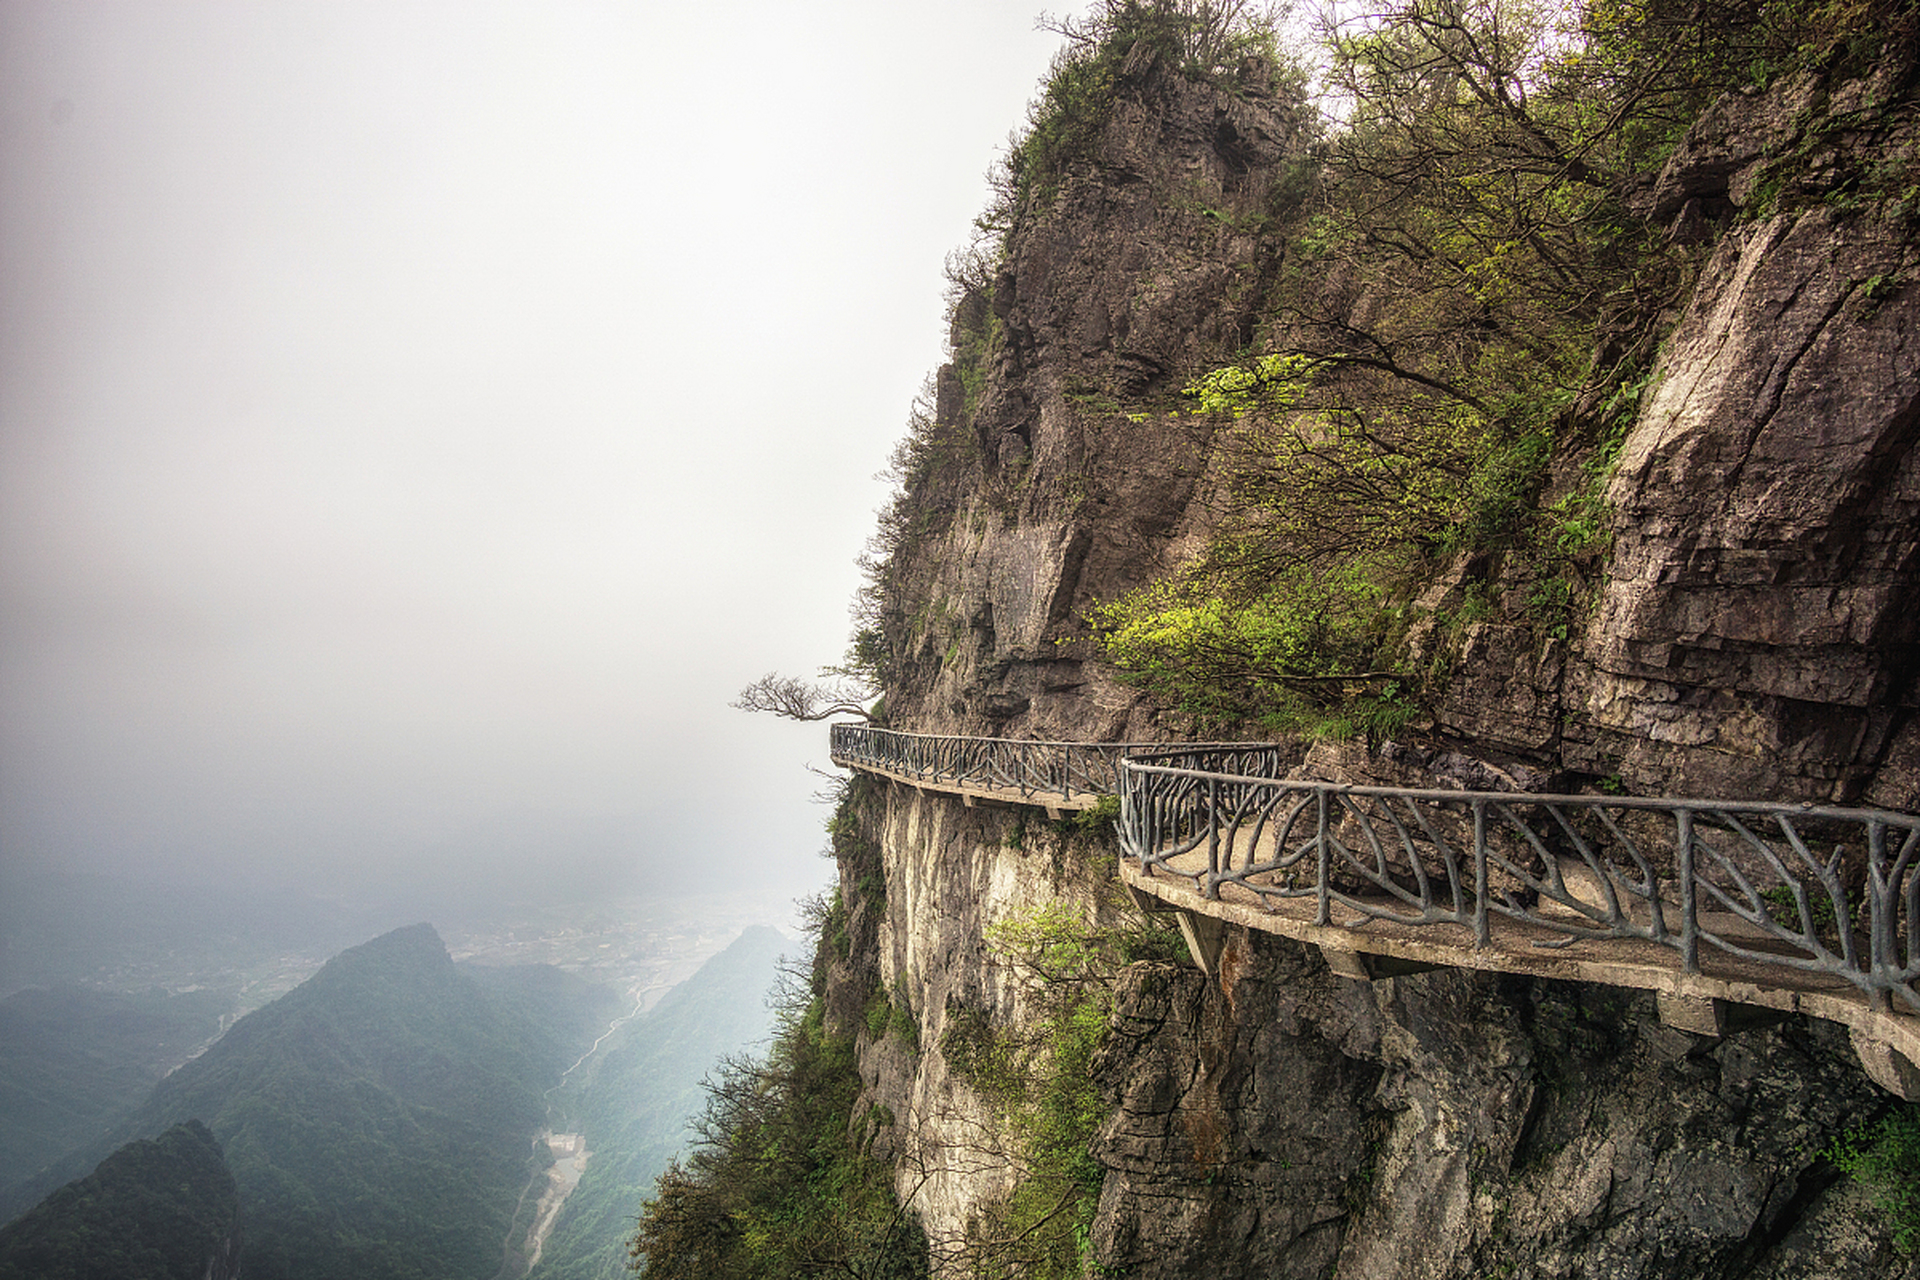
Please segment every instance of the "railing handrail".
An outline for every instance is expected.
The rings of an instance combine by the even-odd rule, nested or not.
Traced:
[[[1642,810],[1703,809],[1733,812],[1775,814],[1843,821],[1881,820],[1891,825],[1920,830],[1920,815],[1878,808],[1822,806],[1807,802],[1744,800],[1703,797],[1634,796],[1605,793],[1553,793],[1397,787],[1350,783],[1308,778],[1272,778],[1154,763],[1154,758],[1218,751],[1279,750],[1280,744],[1256,741],[1169,742],[1165,740],[1100,742],[929,734],[855,723],[837,723],[830,726],[836,750],[843,735],[875,735],[933,743],[945,742],[1021,748],[1064,748],[1122,756],[1121,767],[1128,772],[1164,774],[1239,783],[1279,784],[1298,789],[1325,789],[1359,796],[1459,802],[1486,799],[1547,804],[1596,804]]]
[[[1367,785],[1306,778],[1267,778],[1153,764],[1130,758],[1122,762],[1125,771],[1235,783],[1254,783],[1300,790],[1317,790],[1366,797],[1442,802],[1497,801],[1522,804],[1603,806],[1650,811],[1669,811],[1680,808],[1728,812],[1774,814],[1840,821],[1880,821],[1890,826],[1920,829],[1920,815],[1875,808],[1819,806],[1808,802],[1737,800],[1696,797],[1656,797],[1617,795],[1609,793],[1540,793],[1521,791],[1454,790]]]
[[[1017,798],[1025,802],[1053,796],[1066,805],[1091,797],[1117,794],[1121,790],[1120,765],[1130,755],[1155,758],[1190,755],[1165,742],[1079,742],[924,734],[846,723],[831,727],[834,759],[927,785],[943,785],[962,793]],[[1247,750],[1247,744],[1193,744],[1192,750],[1223,753]],[[1271,744],[1257,744],[1259,750],[1273,751]]]
[[[894,729],[876,725],[840,721],[829,727],[836,739],[843,734],[869,734],[931,742],[989,744],[1026,747],[1055,747],[1106,751],[1121,750],[1138,754],[1183,754],[1192,750],[1257,748],[1276,748],[1279,743],[1224,741],[1183,743],[1164,740],[1114,741],[1059,740],[936,734]]]
[[[1582,939],[1633,939],[1677,950],[1683,971],[1698,975],[1703,945],[1742,962],[1841,979],[1860,991],[1876,1010],[1920,1009],[1920,815],[1890,810],[1761,800],[1392,787],[1207,769],[1195,756],[1252,758],[1282,749],[1271,743],[1078,743],[906,733],[872,726],[835,725],[834,757],[938,785],[987,785],[1029,799],[1042,795],[1119,794],[1119,842],[1146,877],[1161,872],[1190,879],[1205,900],[1219,901],[1224,887],[1273,913],[1289,899],[1310,901],[1317,926],[1333,926],[1336,904],[1352,929],[1376,921],[1412,926],[1457,925],[1469,929],[1474,949],[1490,947],[1495,922],[1507,921],[1564,936],[1563,946]],[[1074,770],[1075,753],[1100,759],[1108,768]],[[1839,837],[1830,857],[1813,852]]]

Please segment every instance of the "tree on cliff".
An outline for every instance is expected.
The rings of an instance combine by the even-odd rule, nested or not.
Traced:
[[[752,712],[764,712],[799,721],[820,721],[831,717],[847,715],[870,721],[876,718],[866,703],[875,696],[871,688],[845,677],[815,682],[769,672],[743,688],[730,706]]]
[[[1457,567],[1477,586],[1497,573],[1504,584],[1450,603],[1456,627],[1484,616],[1563,639],[1606,546],[1605,481],[1677,301],[1729,201],[1693,201],[1694,232],[1645,198],[1683,132],[1714,98],[1798,70],[1824,70],[1912,30],[1911,7],[1884,0],[1840,6],[1736,0],[1597,0],[1571,7],[1489,0],[1409,0],[1381,13],[1330,7],[1322,19],[1328,131],[1309,198],[1277,233],[1284,266],[1259,315],[1252,349],[1185,386],[1196,410],[1222,418],[1229,491],[1217,536],[1178,573],[1098,610],[1093,620],[1109,660],[1181,706],[1225,721],[1263,719],[1273,728],[1398,731],[1420,715],[1428,686],[1445,682],[1450,665],[1433,642],[1416,658],[1420,588]]]

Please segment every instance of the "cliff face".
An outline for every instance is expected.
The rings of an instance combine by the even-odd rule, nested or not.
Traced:
[[[1409,643],[1449,647],[1451,675],[1417,734],[1397,742],[1302,743],[1303,767],[1319,776],[1416,784],[1571,786],[1607,776],[1633,791],[1920,804],[1920,717],[1915,717],[1920,298],[1909,282],[1916,239],[1906,202],[1842,200],[1862,157],[1911,170],[1919,141],[1904,64],[1833,82],[1805,76],[1715,104],[1636,199],[1645,214],[1700,247],[1606,491],[1612,536],[1579,615],[1557,631],[1513,611]],[[1842,1029],[1794,1018],[1706,1039],[1661,1025],[1648,999],[1611,989],[1445,971],[1366,984],[1334,977],[1313,952],[1231,927],[1217,982],[1184,965],[1142,962],[1123,971],[1095,1073],[1109,1107],[1092,1149],[1105,1174],[1090,1240],[1095,1261],[1136,1276],[1920,1276],[1863,1190],[1818,1157],[1838,1134],[1891,1104],[1859,1071]],[[1178,411],[1129,412],[1249,342],[1258,297],[1285,265],[1285,243],[1259,233],[1304,145],[1282,104],[1130,66],[1091,163],[1018,230],[974,324],[1000,327],[984,371],[943,374],[939,418],[973,436],[975,460],[898,574],[904,644],[887,702],[894,724],[919,731],[1104,740],[1183,736],[1196,728],[1101,667],[1076,623],[1084,610],[1163,574],[1199,549],[1219,522],[1219,425]],[[979,809],[889,783],[860,802],[874,863],[843,869],[843,891],[861,927],[838,977],[843,1027],[874,980],[912,1011],[918,1045],[862,1033],[862,1078],[895,1123],[874,1133],[940,1253],[979,1229],[1014,1184],[1021,1148],[1001,1108],[956,1073],[941,1047],[961,1010],[1013,1029],[1031,1018],[1031,994],[987,940],[994,926],[1050,901],[1110,920],[1103,845],[1016,811]],[[1525,577],[1462,562],[1433,575],[1425,600],[1456,599],[1471,576],[1494,596],[1526,594]]]
[[[1806,74],[1758,95],[1732,95],[1704,114],[1638,204],[1676,239],[1707,240],[1607,489],[1612,542],[1575,627],[1530,626],[1520,605],[1447,641],[1455,678],[1435,695],[1430,736],[1547,775],[1617,777],[1635,791],[1920,804],[1916,620],[1904,603],[1920,583],[1920,468],[1911,447],[1920,428],[1920,298],[1909,284],[1915,251],[1910,202],[1841,199],[1863,165],[1912,173],[1920,147],[1903,63],[1833,85]],[[941,525],[905,558],[907,658],[889,693],[896,720],[918,729],[1095,739],[1172,736],[1189,727],[1092,663],[1082,616],[1190,557],[1217,526],[1223,498],[1217,420],[1180,411],[1177,389],[1193,372],[1226,362],[1254,337],[1256,305],[1285,265],[1286,237],[1264,233],[1306,148],[1291,109],[1151,69],[1122,84],[1092,164],[1017,230],[990,295],[1001,337],[972,397],[947,369],[937,413],[973,436],[975,460]],[[1441,571],[1425,603],[1446,604],[1484,563]],[[1524,594],[1530,582],[1494,566],[1492,591]]]
[[[1139,963],[1122,970],[1109,1033],[1092,1067],[1108,1110],[1091,1147],[1105,1173],[1091,1237],[1095,1260],[1135,1276],[1243,1275],[1389,1278],[1506,1275],[1643,1277],[1920,1275],[1920,1267],[1893,1254],[1888,1223],[1864,1190],[1816,1157],[1850,1126],[1882,1113],[1892,1101],[1860,1071],[1844,1028],[1807,1018],[1750,1023],[1717,1040],[1663,1026],[1649,995],[1453,970],[1366,983],[1335,977],[1313,950],[1258,932],[1230,929],[1217,983],[1186,963]],[[1032,990],[987,936],[1042,903],[1067,903],[1093,920],[1112,917],[1099,841],[1053,831],[1028,814],[983,808],[893,785],[873,805],[885,899],[849,878],[842,889],[857,906],[854,955],[835,974],[839,1025],[860,1027],[860,1000],[874,979],[911,1013],[917,1037],[861,1032],[862,1124],[881,1107],[891,1122],[868,1130],[876,1151],[895,1161],[897,1190],[918,1212],[938,1257],[963,1259],[1016,1185],[1024,1140],[1000,1101],[977,1089],[942,1050],[961,1018],[978,1015],[1015,1032],[1031,1024]]]
[[[1920,300],[1893,282],[1910,271],[1915,244],[1905,218],[1878,213],[1838,214],[1824,207],[1740,226],[1717,245],[1666,352],[1661,377],[1628,439],[1609,496],[1615,511],[1616,550],[1568,680],[1568,702],[1581,711],[1581,741],[1568,750],[1593,772],[1619,771],[1670,789],[1675,783],[1717,794],[1779,794],[1915,806],[1915,663],[1916,513],[1920,513],[1920,457],[1912,448],[1920,423]]]
[[[1660,1025],[1649,998],[1602,987],[1517,981],[1453,971],[1367,984],[1335,978],[1304,952],[1244,933],[1231,941],[1217,987],[1190,970],[1131,970],[1103,1073],[1119,1103],[1096,1145],[1111,1174],[1098,1225],[1101,1260],[1139,1275],[1260,1274],[1390,1278],[1504,1275],[1654,1277],[1889,1275],[1892,1255],[1864,1198],[1809,1161],[1849,1115],[1876,1107],[1875,1091],[1854,1066],[1844,1031],[1799,1020],[1707,1041]]]
[[[942,372],[937,417],[967,437],[971,464],[948,513],[902,564],[906,654],[888,696],[894,720],[920,729],[1079,739],[1154,736],[1155,712],[1091,661],[1085,644],[1060,644],[1086,609],[1166,571],[1211,528],[1208,476],[1217,424],[1205,418],[1159,413],[1137,422],[1120,405],[1154,388],[1177,387],[1184,372],[1247,342],[1255,308],[1280,263],[1281,245],[1255,232],[1304,147],[1293,110],[1273,99],[1190,82],[1150,66],[1122,71],[1115,108],[1096,139],[1093,161],[1067,177],[1051,206],[1024,220],[990,289],[964,301],[955,320],[997,333],[972,397],[953,368]]]

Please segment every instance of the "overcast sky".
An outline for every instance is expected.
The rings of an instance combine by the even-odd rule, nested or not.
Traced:
[[[726,706],[740,686],[770,668],[805,674],[843,652],[857,556],[885,490],[874,480],[943,346],[941,265],[987,200],[984,174],[1025,112],[1058,41],[1034,26],[1043,0],[751,0],[745,3],[0,0],[0,866],[217,872],[337,889],[430,875],[483,881],[539,859],[556,883],[621,891],[724,874],[787,897],[826,881],[813,763],[826,765],[825,729],[751,717]]]

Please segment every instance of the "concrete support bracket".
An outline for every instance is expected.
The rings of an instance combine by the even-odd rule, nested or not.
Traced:
[[[1135,908],[1143,913],[1154,914],[1173,912],[1179,910],[1162,899],[1143,891],[1133,884],[1123,882],[1124,887]]]
[[[1714,999],[1690,997],[1662,991],[1656,995],[1660,1020],[1664,1025],[1698,1035],[1722,1038],[1727,1032],[1727,1011],[1725,1002]]]
[[[1179,909],[1177,919],[1181,932],[1196,965],[1209,977],[1217,977],[1219,957],[1224,946],[1226,926],[1224,922],[1213,917]]]
[[[1920,1101],[1920,1068],[1886,1042],[1874,1038],[1856,1026],[1851,1032],[1853,1046],[1865,1072],[1878,1085],[1908,1102]]]
[[[1329,968],[1336,976],[1363,981],[1372,981],[1430,971],[1442,967],[1436,964],[1379,954],[1341,950],[1323,945],[1319,949]]]

